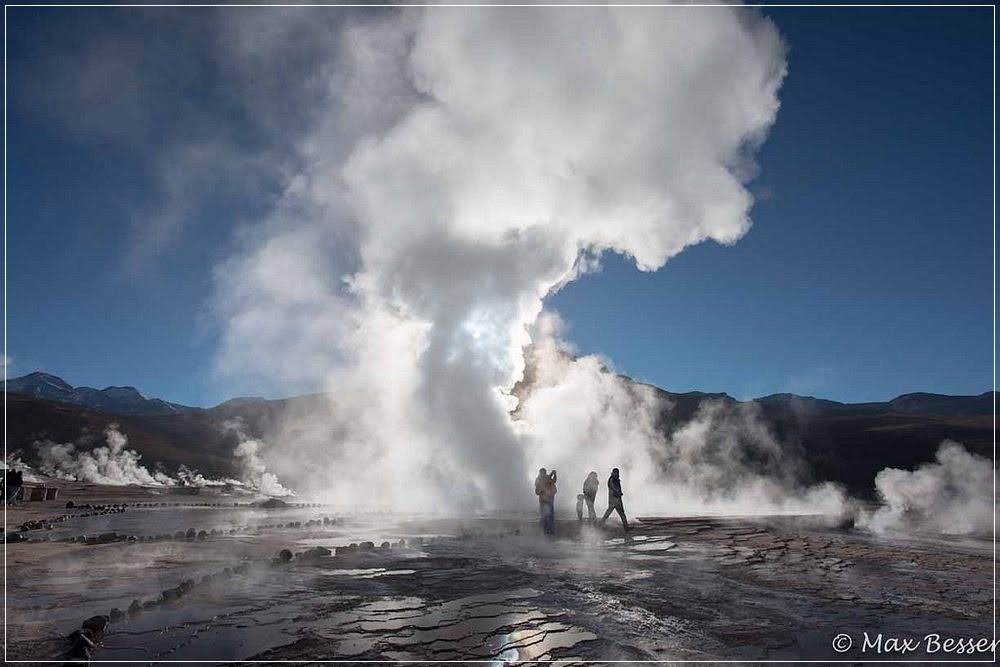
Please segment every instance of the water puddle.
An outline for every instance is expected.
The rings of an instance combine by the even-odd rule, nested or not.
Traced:
[[[410,575],[416,573],[416,570],[408,569],[389,570],[385,568],[367,568],[365,569],[326,569],[321,571],[321,574],[335,576],[345,576],[364,579],[368,579],[386,576]]]

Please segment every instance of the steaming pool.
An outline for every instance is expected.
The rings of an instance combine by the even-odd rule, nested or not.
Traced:
[[[603,531],[560,515],[556,540],[541,537],[533,514],[458,519],[374,515],[346,516],[324,507],[253,508],[218,499],[219,506],[143,506],[163,499],[130,497],[126,512],[73,518],[24,534],[31,542],[8,544],[9,653],[14,659],[63,658],[71,647],[66,637],[88,617],[107,614],[112,620],[92,655],[95,660],[378,659],[478,659],[502,663],[552,658],[569,659],[833,659],[830,636],[870,628],[992,636],[991,544],[979,540],[889,539],[831,528],[812,517],[677,517],[646,520],[627,538],[613,522]],[[8,526],[29,518],[73,513],[53,502],[30,516],[8,516]],[[86,545],[78,537],[113,533],[138,539]],[[151,539],[193,529],[206,532],[201,539]]]

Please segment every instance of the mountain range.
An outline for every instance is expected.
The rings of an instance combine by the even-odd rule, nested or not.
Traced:
[[[24,376],[7,380],[6,390],[10,393],[17,393],[106,412],[118,414],[137,415],[172,414],[192,409],[192,408],[160,399],[147,397],[132,386],[110,386],[100,390],[86,386],[74,387],[60,377],[42,372],[34,372]]]
[[[113,422],[129,437],[129,447],[137,450],[148,464],[156,463],[173,472],[181,463],[212,476],[232,476],[237,435],[224,425],[238,419],[245,434],[263,438],[281,419],[296,415],[315,415],[331,408],[326,395],[315,394],[276,400],[250,397],[233,399],[211,408],[190,407],[146,396],[133,387],[76,388],[55,375],[38,372],[7,381],[8,449],[31,463],[35,441],[81,442],[81,435],[99,435]],[[973,453],[992,457],[994,391],[966,397],[926,393],[909,393],[884,402],[852,404],[793,394],[775,394],[752,400],[761,418],[783,446],[794,447],[803,458],[814,481],[839,481],[857,496],[872,495],[874,474],[885,467],[912,468],[931,459],[943,439],[957,440]],[[659,428],[667,435],[689,422],[707,400],[736,406],[742,403],[724,393],[675,393],[652,387],[671,407],[661,415]],[[523,385],[514,392],[531,390]],[[90,438],[96,447],[101,438]]]
[[[110,386],[100,390],[85,386],[74,387],[60,377],[42,372],[34,372],[23,376],[7,380],[7,392],[23,394],[109,413],[127,415],[154,415],[173,414],[201,409],[146,396],[133,386]],[[795,405],[834,411],[888,411],[905,414],[974,415],[991,415],[993,410],[993,392],[988,391],[978,395],[946,395],[920,392],[904,394],[885,402],[859,403],[844,403],[788,393],[773,394],[751,400],[765,406],[784,406]],[[677,397],[685,397],[697,399],[708,398],[730,401],[737,401],[727,394],[695,392],[676,394],[654,387],[658,391]],[[237,397],[226,401],[212,409],[253,405],[268,402],[262,397]]]

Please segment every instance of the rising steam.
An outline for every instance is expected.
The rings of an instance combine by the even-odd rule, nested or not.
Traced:
[[[118,428],[117,423],[108,426],[104,433],[106,445],[87,450],[79,450],[76,443],[57,443],[47,440],[34,443],[39,461],[38,469],[41,473],[55,478],[110,485],[174,486],[178,481],[161,471],[151,472],[140,463],[141,455],[134,450],[127,449],[128,439]]]
[[[548,393],[580,403],[557,406],[589,429],[584,433],[556,423],[531,404],[518,408],[512,389],[521,378],[546,296],[593,268],[605,250],[627,255],[643,270],[655,270],[687,246],[707,240],[732,244],[748,230],[752,198],[743,185],[754,172],[753,153],[774,121],[785,68],[784,47],[773,23],[748,8],[519,8],[394,10],[346,23],[336,66],[324,68],[330,92],[326,118],[303,144],[302,167],[271,215],[219,271],[216,304],[224,325],[219,370],[299,380],[321,375],[334,399],[315,415],[295,415],[269,433],[271,468],[332,501],[451,511],[522,506],[531,501],[529,480],[538,466],[635,467],[631,488],[637,497],[675,497],[679,494],[650,451],[657,436],[637,405],[584,360],[562,374]],[[695,433],[673,444],[684,453]]]
[[[97,484],[121,486],[131,485],[161,487],[185,486],[190,487],[224,487],[271,496],[294,495],[282,486],[275,475],[267,471],[257,454],[261,443],[238,431],[241,441],[234,454],[243,479],[238,480],[229,478],[213,479],[182,464],[174,477],[156,467],[152,471],[140,462],[142,457],[140,453],[127,447],[129,438],[119,430],[118,424],[110,424],[104,432],[105,445],[89,447],[93,439],[84,435],[75,443],[58,443],[48,440],[36,441],[33,445],[38,462],[36,469],[42,474],[59,479]],[[31,469],[18,458],[7,462],[14,468]],[[226,428],[237,428],[230,424]]]
[[[245,425],[242,419],[237,418],[226,421],[223,425],[223,429],[236,435],[239,442],[233,453],[242,478],[247,485],[264,495],[278,497],[295,495],[292,491],[283,486],[276,475],[268,470],[260,455],[264,447],[263,442],[248,435],[245,431]]]
[[[960,443],[945,440],[938,449],[934,462],[925,464],[911,471],[892,468],[883,469],[876,477],[875,484],[882,506],[872,513],[862,515],[858,521],[859,525],[878,532],[917,532],[989,535],[993,529],[994,506],[993,485],[993,466],[990,460],[967,451]]]
[[[760,415],[756,402],[736,404],[707,400],[701,402],[695,415],[666,436],[663,422],[670,418],[674,408],[669,399],[652,387],[639,384],[610,372],[607,362],[594,356],[574,358],[565,352],[565,345],[555,337],[560,325],[556,317],[542,316],[532,338],[536,341],[530,352],[531,380],[517,410],[539,459],[558,469],[563,480],[571,481],[573,492],[590,470],[606,472],[615,467],[621,468],[627,494],[626,507],[638,512],[669,512],[673,514],[771,512],[814,512],[839,513],[845,509],[845,493],[832,483],[810,486],[804,461],[796,449],[779,441]]]

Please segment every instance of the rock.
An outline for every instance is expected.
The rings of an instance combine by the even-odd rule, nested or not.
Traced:
[[[391,546],[390,542],[386,541],[383,541],[380,545],[379,549],[384,550],[388,550],[392,547]]]
[[[185,531],[180,530],[174,533],[174,539],[184,539],[186,535]]]
[[[289,507],[288,503],[276,498],[270,498],[270,499],[256,503],[256,506],[261,508],[268,509],[272,509],[285,508]]]
[[[108,533],[103,533],[97,536],[97,544],[105,544],[118,541],[120,536],[115,532],[106,532]]]
[[[89,630],[95,637],[99,637],[105,633],[110,620],[108,616],[102,615],[97,615],[89,618],[84,621],[81,626],[83,630]]]
[[[195,529],[194,528],[190,528],[186,531],[185,535],[185,539],[193,539],[196,537],[197,533]]]
[[[76,508],[75,507],[75,503],[71,500],[66,502],[65,507],[65,508],[70,509]]]
[[[197,533],[197,538],[200,542],[204,540],[208,537],[208,533],[204,530],[202,530]]]
[[[85,660],[90,661],[95,644],[94,639],[87,630],[80,629],[73,632],[69,637],[71,643],[71,647],[67,653],[67,657],[72,660]]]
[[[92,647],[85,644],[81,640],[76,640],[67,654],[67,659],[74,661],[90,661],[92,656]]]
[[[74,642],[79,641],[92,649],[95,645],[95,640],[92,631],[82,628],[73,631],[69,636],[69,639]]]
[[[283,549],[277,554],[277,559],[282,562],[288,562],[292,560],[292,552],[287,549]]]
[[[112,608],[109,614],[109,618],[111,622],[115,622],[124,618],[125,614],[123,611],[118,608]]]
[[[299,558],[307,560],[320,558],[328,556],[332,553],[330,549],[321,546],[317,546],[307,550],[299,555]]]
[[[180,597],[184,592],[179,586],[171,589],[166,589],[161,592],[161,596],[164,601],[170,601],[175,600]]]
[[[363,551],[369,551],[373,550],[375,546],[372,541],[364,541],[358,545],[358,548]]]
[[[142,605],[138,599],[134,599],[130,604],[128,608],[128,613],[133,614],[137,613],[142,610]]]
[[[5,543],[17,543],[21,542],[26,541],[25,537],[18,533],[5,534]]]

